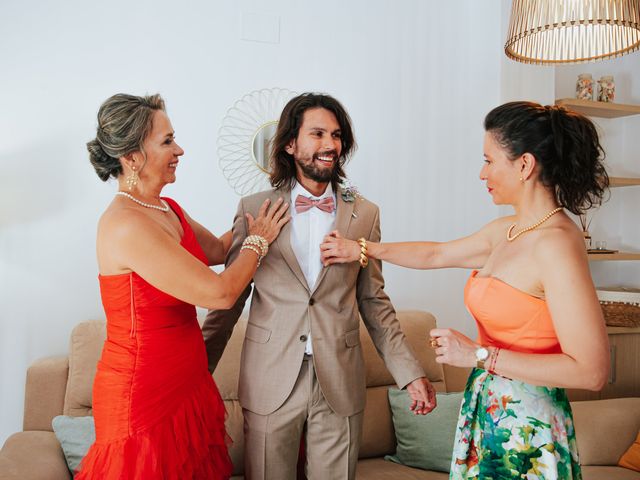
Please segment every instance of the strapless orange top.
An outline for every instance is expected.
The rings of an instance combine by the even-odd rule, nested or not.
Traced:
[[[524,353],[561,353],[561,347],[545,300],[535,297],[508,284],[494,277],[477,277],[478,271],[474,270],[465,287],[464,293],[465,305],[477,324],[479,334],[478,343],[487,346],[494,346]]]

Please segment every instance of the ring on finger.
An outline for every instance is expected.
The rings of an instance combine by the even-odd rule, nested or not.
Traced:
[[[431,348],[435,348],[434,349],[439,347],[438,340],[437,338],[431,337],[430,340],[430,344]]]

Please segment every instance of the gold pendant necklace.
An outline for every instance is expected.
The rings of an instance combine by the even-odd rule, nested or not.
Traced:
[[[537,228],[545,222],[552,216],[557,213],[564,209],[562,207],[558,207],[545,215],[542,219],[528,227],[524,228],[516,233],[512,236],[511,234],[513,230],[517,223],[513,223],[509,228],[507,232],[507,240],[510,242],[514,240],[522,234]]]

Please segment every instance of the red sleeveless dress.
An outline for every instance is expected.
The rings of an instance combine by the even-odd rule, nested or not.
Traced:
[[[228,479],[233,469],[227,449],[228,437],[224,429],[225,408],[217,388],[207,368],[207,359],[202,334],[197,320],[195,307],[160,291],[133,272],[129,274],[99,276],[102,300],[107,318],[107,336],[93,386],[93,410],[96,432],[96,440],[81,463],[76,480],[145,479],[181,480],[188,479]],[[206,258],[180,207],[172,199],[164,198],[179,218],[184,232],[180,245],[206,264]]]

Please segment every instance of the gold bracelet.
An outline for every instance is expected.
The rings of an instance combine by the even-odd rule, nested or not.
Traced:
[[[357,242],[360,247],[360,255],[359,262],[361,266],[361,268],[366,268],[368,264],[369,261],[368,256],[367,243],[366,238],[362,237],[357,240]]]

